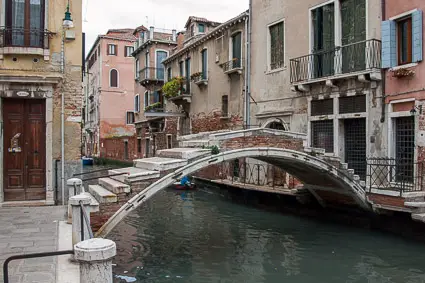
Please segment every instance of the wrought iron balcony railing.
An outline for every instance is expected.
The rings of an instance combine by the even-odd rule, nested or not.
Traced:
[[[338,47],[327,51],[322,51],[292,59],[290,61],[290,77],[291,83],[300,83],[312,80],[334,76],[343,74],[347,74],[381,68],[381,41],[376,39],[372,39]]]
[[[242,65],[242,59],[240,58],[235,58],[231,60],[222,64],[221,66],[222,66],[224,73],[229,73],[236,72],[242,70],[243,66]]]
[[[158,82],[163,83],[165,79],[165,70],[164,68],[146,67],[141,70],[139,74],[139,80],[141,84],[158,83]]]
[[[367,162],[368,168],[368,175],[369,189],[394,190],[401,192],[421,191],[425,189],[425,161],[418,162],[414,162],[411,160],[401,160],[393,158],[369,158]]]
[[[54,33],[47,30],[37,29],[33,29],[1,27],[0,30],[0,47],[27,47],[38,48],[49,49],[50,39]]]

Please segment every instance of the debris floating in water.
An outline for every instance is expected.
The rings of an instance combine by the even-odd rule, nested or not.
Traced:
[[[125,276],[119,275],[114,276],[119,279],[125,280],[127,282],[135,282],[138,280],[134,277]]]

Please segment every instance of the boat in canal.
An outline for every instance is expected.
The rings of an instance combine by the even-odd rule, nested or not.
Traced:
[[[192,182],[188,185],[183,185],[179,182],[175,182],[172,186],[173,189],[178,190],[195,190],[196,188],[196,184]]]
[[[83,158],[82,156],[82,160],[83,166],[89,166],[93,165],[94,161],[93,162],[93,158],[84,156]]]

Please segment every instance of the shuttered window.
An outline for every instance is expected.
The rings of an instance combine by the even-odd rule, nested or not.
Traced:
[[[131,57],[134,50],[134,47],[132,46],[126,46],[124,50],[124,56],[127,57]]]
[[[207,54],[207,50],[205,48],[204,51],[203,49],[201,53],[202,61],[202,79],[205,80],[207,79],[207,58],[208,58]]]
[[[110,72],[110,87],[118,87],[118,71],[116,69],[112,69]]]
[[[108,44],[107,55],[117,55],[117,52],[118,46],[114,44]]]
[[[135,116],[133,111],[127,111],[126,114],[126,124],[131,125],[129,124],[134,124],[135,120]]]
[[[276,69],[281,68],[284,66],[284,25],[283,21],[273,25],[269,27],[270,41],[270,69],[272,70]]]

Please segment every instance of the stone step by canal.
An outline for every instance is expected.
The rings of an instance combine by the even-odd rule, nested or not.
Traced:
[[[95,212],[99,211],[99,203],[96,199],[92,194],[88,192],[84,192],[83,194],[91,198],[89,206],[90,208],[90,212]]]
[[[99,185],[89,185],[89,191],[93,196],[100,204],[105,203],[115,203],[119,200],[118,199],[117,195],[111,192],[103,187]]]
[[[405,202],[404,204],[406,207],[421,208],[425,208],[425,202]]]
[[[158,178],[160,177],[160,172],[158,171],[153,170],[149,170],[133,167],[126,167],[128,168],[124,168],[109,170],[107,174],[112,175],[123,173],[128,173],[123,175],[111,176],[110,178],[120,182],[123,183],[131,185],[133,183],[151,179]]]
[[[142,159],[134,160],[135,167],[142,169],[155,171],[159,171],[159,172],[163,171],[176,169],[184,166],[187,165],[188,161],[184,159],[167,158],[157,157],[153,157],[151,158],[146,158]]]
[[[412,214],[412,219],[418,221],[425,222],[425,213],[419,213],[415,214]]]
[[[211,150],[209,149],[193,148],[173,148],[171,149],[159,150],[157,153],[158,157],[171,158],[180,159],[184,159],[190,161],[192,161],[196,159],[208,156],[211,154]]]
[[[123,183],[113,179],[109,178],[100,178],[98,182],[100,186],[104,187],[106,189],[115,194],[125,193],[129,193],[131,190],[129,185]]]

